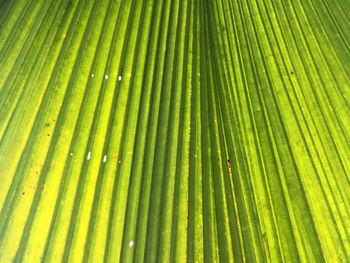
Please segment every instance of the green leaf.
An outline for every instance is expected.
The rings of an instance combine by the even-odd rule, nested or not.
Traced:
[[[256,0],[252,1],[234,0],[115,0],[0,0],[0,262],[293,262],[346,262],[350,260],[350,98],[350,2],[338,0]]]

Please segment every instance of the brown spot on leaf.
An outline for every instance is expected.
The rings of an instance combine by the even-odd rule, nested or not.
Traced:
[[[230,161],[227,157],[227,161],[229,172],[229,174],[232,175],[231,164],[230,165]]]

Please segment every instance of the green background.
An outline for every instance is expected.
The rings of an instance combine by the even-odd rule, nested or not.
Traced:
[[[348,262],[350,258],[350,32],[350,1],[338,0],[19,0],[0,0],[0,262],[229,262]]]

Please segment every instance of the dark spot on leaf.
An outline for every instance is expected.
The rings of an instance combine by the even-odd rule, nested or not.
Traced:
[[[292,71],[289,73],[293,75],[295,73]]]
[[[227,163],[229,171],[229,174],[232,175],[231,166],[230,161],[227,157]]]

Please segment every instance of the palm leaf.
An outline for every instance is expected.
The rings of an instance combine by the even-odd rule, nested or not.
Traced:
[[[0,262],[234,262],[347,262],[350,256],[350,198],[349,194],[350,156],[349,142],[350,126],[349,90],[350,84],[350,2],[337,0],[253,1],[231,0],[202,1],[160,0],[56,0],[0,0]]]

